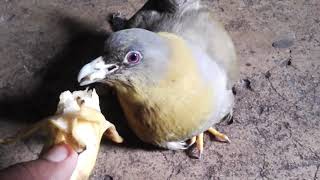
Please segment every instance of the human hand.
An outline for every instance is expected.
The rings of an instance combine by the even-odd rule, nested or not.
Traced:
[[[4,169],[0,171],[0,180],[20,180],[22,179],[27,180],[46,180],[50,179],[54,180],[58,179],[59,180],[69,180],[75,168],[77,163],[78,155],[71,147],[65,144],[60,144],[55,146],[47,152],[40,156],[39,159],[27,162],[19,163]]]

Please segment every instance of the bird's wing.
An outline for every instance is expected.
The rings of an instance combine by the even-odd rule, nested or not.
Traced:
[[[234,45],[230,37],[224,28],[222,24],[215,20],[212,13],[208,10],[204,9],[200,9],[198,10],[192,10],[185,12],[180,17],[178,23],[174,23],[172,30],[175,34],[177,34],[181,36],[192,44],[198,46],[202,49],[206,51],[210,58],[213,60],[225,70],[227,74],[228,80],[228,87],[231,88],[235,81],[238,79],[239,75],[236,53]]]
[[[199,0],[150,0],[128,21],[128,28],[141,28],[156,32],[169,32],[180,36],[203,49],[210,57],[213,60],[222,67],[226,71],[228,79],[228,88],[231,88],[239,76],[239,73],[235,49],[232,40],[222,25],[214,18],[213,14],[205,4],[201,4]]]

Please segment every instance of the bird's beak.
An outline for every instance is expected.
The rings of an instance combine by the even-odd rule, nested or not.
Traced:
[[[115,64],[106,64],[101,56],[91,62],[87,64],[81,69],[79,74],[78,75],[78,81],[80,84],[82,86],[94,83],[94,82],[98,82],[104,79],[107,75],[112,73],[119,69],[119,66]]]

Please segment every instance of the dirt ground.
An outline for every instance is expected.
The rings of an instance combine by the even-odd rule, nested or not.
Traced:
[[[202,160],[190,159],[185,152],[162,150],[144,145],[134,137],[126,126],[117,102],[108,89],[103,95],[101,90],[102,105],[107,118],[115,122],[120,129],[120,133],[127,139],[127,143],[119,146],[106,141],[102,145],[92,179],[320,179],[320,25],[320,0],[271,0],[267,1],[239,0],[220,1],[214,0],[211,4],[218,17],[230,33],[237,48],[241,71],[241,79],[236,86],[236,104],[233,123],[229,125],[221,125],[217,128],[228,135],[233,143],[227,144],[214,141],[209,135],[205,135],[205,150]],[[110,30],[107,18],[110,13],[120,12],[128,18],[143,4],[144,0],[0,0],[0,136],[11,134],[17,129],[26,126],[54,112],[59,93],[67,89],[79,89],[76,82],[77,73],[82,65],[96,57],[101,53],[104,39]],[[19,162],[34,159],[38,156],[43,138],[38,135],[30,139],[20,141],[12,145],[0,146],[0,168]]]

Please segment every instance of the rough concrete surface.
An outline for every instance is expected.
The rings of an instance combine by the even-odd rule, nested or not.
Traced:
[[[134,138],[126,126],[119,106],[109,90],[102,94],[104,113],[120,127],[120,131],[128,141],[122,146],[103,141],[92,179],[320,179],[320,9],[320,0],[272,0],[266,1],[240,0],[214,1],[210,2],[217,16],[224,24],[234,40],[238,53],[241,71],[241,79],[235,88],[236,94],[236,103],[232,125],[221,125],[217,128],[228,135],[233,140],[231,144],[218,143],[206,134],[204,157],[200,160],[190,159],[185,152],[162,150],[144,145]],[[16,130],[54,112],[59,93],[65,89],[77,90],[76,75],[81,66],[101,53],[104,38],[110,30],[107,18],[110,13],[120,12],[128,18],[143,4],[142,0],[0,0],[0,136],[12,134]],[[0,168],[19,162],[36,158],[41,148],[42,137],[38,135],[32,138],[20,141],[12,145],[0,146]]]

